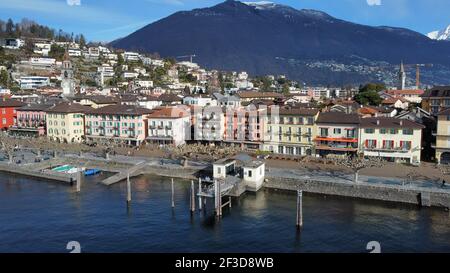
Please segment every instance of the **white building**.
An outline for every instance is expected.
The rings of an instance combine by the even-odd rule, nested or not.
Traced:
[[[8,38],[4,39],[1,39],[0,42],[0,46],[10,49],[19,49],[25,45],[25,41],[21,39],[13,38]]]
[[[56,59],[52,58],[35,58],[31,57],[28,62],[29,62],[29,64],[33,66],[50,67],[55,65],[56,63]]]
[[[125,61],[128,62],[135,62],[140,60],[140,54],[135,52],[124,52],[122,55]]]
[[[203,95],[191,95],[183,98],[183,104],[188,105],[194,105],[203,107],[206,106],[217,106],[217,100],[216,100],[211,97]]]
[[[147,80],[136,80],[133,82],[135,87],[145,88],[149,88],[153,87],[153,81]]]
[[[51,43],[39,42],[34,44],[34,53],[39,54],[43,56],[48,56],[48,55],[51,50]]]
[[[131,72],[125,71],[123,72],[122,73],[122,77],[126,79],[137,78],[139,75],[139,73],[135,72]]]
[[[190,132],[190,115],[189,111],[179,107],[167,107],[155,111],[149,115],[148,124],[149,128],[147,140],[150,142],[163,145],[172,145],[177,146],[185,144],[187,138],[189,140]]]
[[[49,86],[50,85],[50,81],[49,77],[33,76],[22,76],[19,81],[21,89],[34,89],[45,86]]]
[[[82,51],[80,49],[76,49],[72,48],[70,49],[68,49],[68,55],[71,57],[81,57],[82,55]]]

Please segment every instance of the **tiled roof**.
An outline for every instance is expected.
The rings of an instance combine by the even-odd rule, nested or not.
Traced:
[[[380,117],[376,118],[365,118],[361,119],[360,123],[360,127],[363,128],[394,128],[392,129],[399,128],[404,128],[421,129],[426,128],[422,125],[417,123],[410,120],[405,119],[389,118],[383,117]]]
[[[189,116],[191,114],[186,110],[175,107],[165,107],[163,108],[155,109],[155,111],[149,115],[149,118],[173,118],[173,119],[185,117]]]
[[[140,107],[133,105],[122,105],[116,104],[118,105],[110,105],[95,109],[91,109],[88,113],[90,114],[109,115],[143,115],[152,113],[154,111],[149,109]]]
[[[49,113],[85,113],[91,110],[92,109],[91,107],[80,105],[82,104],[74,103],[62,102],[47,109],[48,114]]]
[[[425,91],[422,97],[450,97],[450,86],[437,86],[433,88]]]
[[[359,124],[360,120],[358,115],[356,114],[348,114],[341,112],[325,112],[320,114],[318,118],[317,123],[338,124]]]
[[[25,103],[16,100],[10,99],[6,99],[4,100],[0,100],[0,106],[1,108],[12,107],[20,107],[26,105]]]
[[[272,92],[265,92],[249,91],[245,91],[237,94],[236,95],[241,98],[277,98],[282,97],[282,95],[278,93]]]

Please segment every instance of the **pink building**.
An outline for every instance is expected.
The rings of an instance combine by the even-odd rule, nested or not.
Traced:
[[[87,140],[94,141],[105,139],[125,143],[136,146],[141,144],[148,137],[148,115],[153,112],[152,110],[131,105],[110,105],[89,111],[85,116],[85,135]]]
[[[264,116],[267,114],[266,109],[261,108],[257,108],[253,105],[249,106],[236,108],[227,108],[225,113],[224,124],[225,131],[224,134],[224,142],[233,143],[238,143],[252,149],[259,149],[263,142],[265,129],[264,120]]]
[[[51,107],[51,105],[41,104],[29,104],[16,110],[17,116],[16,122],[14,126],[10,128],[10,132],[16,135],[39,136],[45,135],[46,131],[46,110]]]

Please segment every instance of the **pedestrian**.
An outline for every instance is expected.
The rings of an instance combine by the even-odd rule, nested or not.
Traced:
[[[441,188],[445,187],[446,182],[443,178],[442,185],[441,187],[443,187]]]

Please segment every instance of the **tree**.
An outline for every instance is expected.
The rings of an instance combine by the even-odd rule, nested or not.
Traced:
[[[334,162],[338,165],[349,168],[350,169],[354,172],[354,182],[358,184],[359,178],[359,173],[362,169],[375,167],[380,168],[384,165],[384,161],[379,157],[372,157],[366,158],[357,156],[352,158],[351,157],[347,157],[344,159],[339,158],[334,159]]]
[[[3,69],[3,70],[0,71],[0,86],[7,87],[8,87],[8,75],[7,71]]]
[[[9,163],[13,163],[14,153],[16,149],[19,145],[18,146],[18,141],[17,139],[7,135],[5,132],[0,132],[0,150],[4,152],[8,156],[9,162]]]
[[[81,49],[82,48],[84,48],[86,44],[86,40],[83,34],[80,34],[79,41]]]
[[[13,28],[14,30],[14,23],[12,19],[10,18],[9,18],[6,24],[5,31],[7,35],[12,36],[14,31]]]
[[[288,83],[287,82],[283,84],[282,87],[282,93],[285,95],[289,95],[290,93],[290,88]]]
[[[379,92],[383,90],[386,90],[386,86],[383,84],[373,83],[369,83],[365,85],[360,87],[359,92],[355,97],[354,99],[359,103],[363,105],[374,105],[376,106],[382,103],[382,99],[378,93]]]
[[[63,60],[65,53],[65,48],[57,45],[56,44],[52,44],[51,47],[51,49],[49,53],[49,56],[58,60],[61,61]]]

